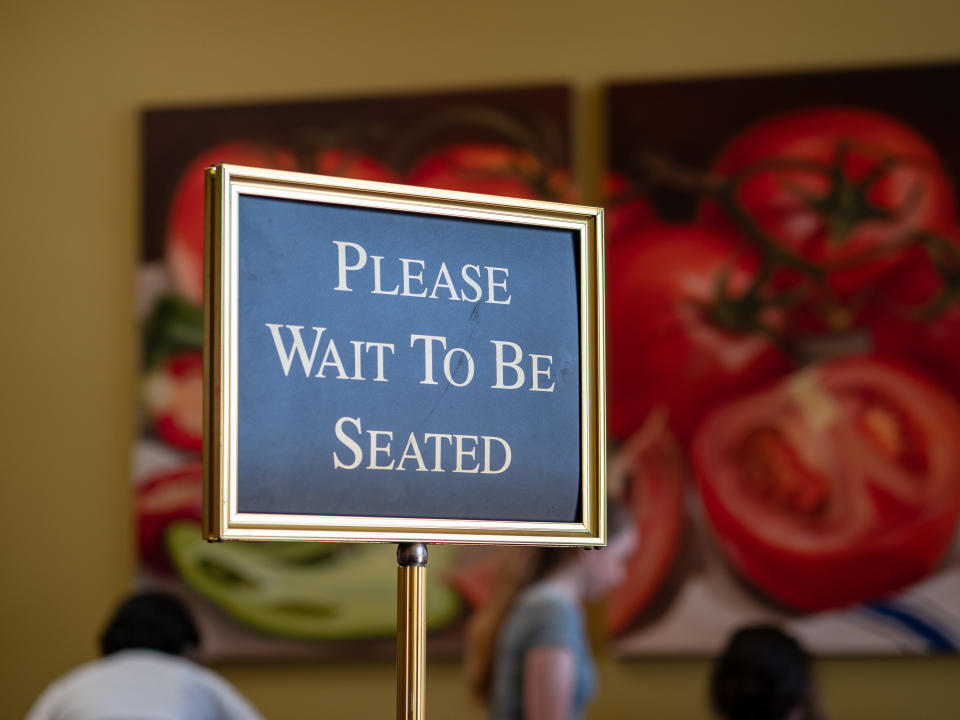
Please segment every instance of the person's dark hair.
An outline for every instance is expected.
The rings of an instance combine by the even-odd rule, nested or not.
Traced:
[[[794,638],[773,625],[754,625],[742,628],[735,633],[713,667],[710,692],[712,708],[720,716],[729,720],[783,720],[798,707],[810,706],[812,685],[812,663],[809,655]]]
[[[200,636],[191,616],[182,602],[173,596],[162,592],[146,592],[128,598],[117,609],[100,638],[100,647],[103,656],[127,649],[149,649],[175,655],[180,655],[199,645]]]

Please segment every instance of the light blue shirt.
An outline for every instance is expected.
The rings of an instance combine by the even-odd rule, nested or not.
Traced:
[[[572,701],[572,718],[581,718],[595,690],[596,671],[585,629],[584,618],[581,608],[547,585],[534,585],[519,596],[501,628],[497,643],[493,674],[491,701],[491,717],[495,720],[523,720],[524,661],[528,652],[537,647],[565,647],[573,653],[575,668],[574,689]]]

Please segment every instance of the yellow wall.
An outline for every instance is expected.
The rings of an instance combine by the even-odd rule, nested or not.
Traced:
[[[796,69],[960,58],[960,5],[950,0],[805,0],[801,2],[683,0],[623,3],[498,0],[470,4],[447,0],[312,2],[238,0],[230,3],[117,1],[57,2],[2,0],[0,4],[0,534],[0,717],[20,717],[44,684],[69,667],[93,655],[93,631],[128,584],[133,563],[127,454],[134,424],[137,339],[132,302],[139,233],[139,110],[146,105],[282,98],[565,80],[577,85],[581,141],[595,141],[600,134],[599,87],[607,79],[713,74],[762,69]],[[393,712],[393,668],[389,665],[347,666],[286,665],[230,667],[224,672],[272,718],[385,718]],[[952,717],[960,713],[960,662],[951,659],[827,660],[821,667],[828,705],[840,717]],[[674,660],[603,664],[603,691],[591,717],[701,718],[705,662]],[[428,710],[431,717],[481,717],[467,705],[455,665],[430,666]],[[581,172],[589,183],[597,170],[580,145]]]

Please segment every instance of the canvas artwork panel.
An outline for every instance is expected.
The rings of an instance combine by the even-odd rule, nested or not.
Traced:
[[[317,543],[205,543],[201,536],[202,346],[204,169],[217,162],[532,199],[571,200],[578,196],[571,179],[570,94],[564,86],[542,86],[498,90],[248,104],[146,109],[142,117],[143,195],[143,239],[138,281],[138,312],[142,334],[141,415],[132,458],[138,550],[137,584],[164,587],[183,597],[199,617],[207,659],[296,657],[387,658],[394,652],[396,563],[394,545]],[[452,653],[458,648],[468,604],[457,583],[457,569],[470,563],[471,551],[437,545],[430,550],[427,613],[431,652]]]
[[[643,540],[627,582],[636,587],[630,604],[613,608],[611,624],[624,654],[715,653],[735,626],[765,620],[784,624],[817,653],[955,652],[960,642],[960,409],[960,237],[955,185],[960,177],[960,104],[950,90],[960,82],[960,66],[939,66],[618,84],[608,87],[607,211],[608,428],[619,447],[613,464],[628,502],[636,508]]]
[[[960,642],[960,383],[960,250],[955,183],[960,176],[960,106],[948,90],[960,82],[960,66],[937,66],[616,84],[607,89],[606,215],[608,487],[633,513],[642,541],[604,609],[606,627],[622,655],[714,654],[736,626],[761,620],[783,624],[817,653],[864,654],[955,652]],[[139,281],[143,350],[142,419],[133,457],[141,583],[165,586],[184,596],[202,619],[210,657],[390,657],[393,651],[395,566],[392,546],[308,543],[204,543],[200,540],[202,169],[214,162],[228,162],[529,198],[578,200],[571,174],[570,93],[561,86],[483,92],[148,110],[144,115],[144,249]],[[515,551],[435,545],[430,552],[428,602],[431,653],[456,654],[471,610],[487,602],[498,574],[518,559]]]

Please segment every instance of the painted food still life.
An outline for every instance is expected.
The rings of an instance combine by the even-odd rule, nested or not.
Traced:
[[[392,658],[396,620],[396,547],[389,545],[314,543],[206,543],[201,539],[202,435],[203,170],[216,162],[525,198],[567,201],[578,197],[571,178],[570,92],[562,85],[497,90],[271,103],[148,109],[143,114],[143,240],[138,282],[138,313],[142,337],[141,411],[133,458],[138,557],[137,584],[167,588],[185,599],[200,619],[207,659],[280,658]],[[453,578],[472,553],[450,545],[430,548],[427,613],[431,653],[456,653],[468,607]]]
[[[606,214],[608,486],[632,510],[641,537],[624,582],[609,598],[602,619],[620,655],[714,654],[735,626],[760,620],[784,624],[816,653],[871,654],[955,652],[960,641],[960,248],[956,187],[960,174],[960,103],[944,90],[960,84],[960,66],[936,66],[613,84],[606,90],[606,172],[602,180]],[[225,162],[528,198],[573,202],[571,92],[560,86],[476,92],[147,110],[143,115],[144,199],[143,255],[138,281],[143,354],[141,408],[133,471],[139,554],[138,583],[166,586],[184,597],[202,620],[209,658],[389,658],[393,654],[395,565],[394,546],[278,543],[204,543],[200,538],[202,169]],[[512,551],[433,546],[427,571],[430,653],[455,655],[471,610],[484,603]]]
[[[785,624],[816,653],[865,654],[955,652],[960,642],[960,408],[960,242],[956,184],[960,176],[960,103],[945,90],[960,81],[958,65],[856,71],[619,84],[607,88],[607,216],[608,428],[616,447],[610,479],[638,509],[642,540],[628,582],[636,587],[626,606],[612,605],[610,624],[622,654],[714,654],[736,625],[764,620]]]

